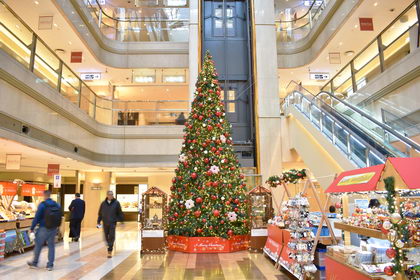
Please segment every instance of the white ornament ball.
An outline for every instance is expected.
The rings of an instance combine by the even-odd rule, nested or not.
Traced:
[[[392,225],[390,221],[386,220],[385,222],[384,220],[382,227],[386,230],[387,230],[391,229]]]
[[[397,240],[395,243],[395,246],[400,249],[404,247],[405,243],[401,240]]]
[[[398,223],[401,219],[401,215],[398,213],[393,213],[391,216],[391,222],[395,224],[396,223]]]

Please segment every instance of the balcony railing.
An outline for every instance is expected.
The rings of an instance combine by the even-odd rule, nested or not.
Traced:
[[[188,116],[188,109],[189,101],[183,100],[126,101],[107,99],[99,96],[66,65],[14,12],[5,4],[3,0],[0,0],[0,49],[8,54],[38,77],[38,82],[47,84],[98,122],[109,125],[152,125],[183,124]]]
[[[169,1],[147,1],[146,5],[133,9],[121,7],[115,7],[108,4],[101,4],[99,0],[83,0],[83,2],[89,10],[93,18],[104,36],[109,39],[125,42],[188,42],[189,32],[189,3],[187,0]]]
[[[414,26],[418,26],[419,20],[415,5],[419,5],[419,1],[415,0],[404,11],[371,42],[345,66],[326,84],[322,87],[322,91],[330,92],[340,98],[346,98],[352,95],[357,91],[361,89],[369,82],[390,67],[400,61],[412,52],[413,46],[419,48],[419,32],[414,32],[410,33]]]
[[[319,19],[326,7],[330,0],[314,0],[310,1],[303,1],[304,4],[297,6],[297,7],[285,9],[281,11],[277,12],[277,18],[275,22],[276,26],[277,34],[277,41],[281,43],[288,42],[295,42],[305,38],[313,28],[315,24]]]

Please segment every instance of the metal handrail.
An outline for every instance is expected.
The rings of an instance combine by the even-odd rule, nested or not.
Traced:
[[[338,98],[332,94],[326,91],[320,91],[316,96],[311,92],[300,85],[294,81],[290,81],[288,87],[293,83],[301,87],[307,92],[311,94],[313,98],[310,102],[313,103],[314,99],[321,102],[332,110],[341,115],[343,114],[338,111],[332,106],[328,104],[317,96],[321,94],[326,94],[337,102],[341,104],[354,111],[373,123],[378,126],[386,132],[392,135],[411,148],[419,152],[420,152],[420,145],[414,141],[395,130],[390,127],[389,125],[382,123],[369,115],[362,110],[351,104]],[[303,97],[309,100],[306,96],[301,93]]]
[[[275,20],[276,22],[285,23],[291,23],[299,21],[301,19],[305,18],[309,13],[311,11],[317,0],[313,0],[313,1],[310,7],[308,7],[308,9],[305,14],[298,18],[291,20]],[[300,5],[292,8],[296,8],[303,5]],[[322,6],[321,5],[317,7],[319,8],[318,9]]]
[[[101,12],[101,14],[114,21],[119,22],[143,22],[141,23],[148,22],[189,22],[189,19],[183,19],[165,20],[166,19],[153,20],[146,18],[128,19],[124,19],[116,18],[107,14],[106,10],[105,12],[102,6],[98,1],[99,0],[91,0],[96,2],[96,4]],[[93,7],[89,0],[88,2],[89,6],[93,8]],[[179,8],[187,8],[185,7],[176,7]],[[99,16],[97,15],[96,15],[97,17]]]
[[[334,91],[332,82],[337,76],[341,74],[342,71],[348,67],[353,65],[355,60],[368,48],[377,41],[378,49],[378,53],[379,57],[383,57],[383,53],[385,49],[383,48],[381,39],[383,34],[386,32],[398,21],[415,5],[419,5],[419,0],[415,0],[405,9],[386,27],[371,41],[356,55],[343,67],[325,84],[322,86],[321,91],[325,89],[329,85],[331,85],[331,91],[335,92]],[[418,24],[420,18],[417,18],[417,22],[412,25],[399,36],[395,39],[388,45],[390,45],[397,40],[415,24]],[[379,60],[380,64],[381,72],[385,71],[385,65],[383,65],[382,59]],[[365,64],[362,68],[376,58],[376,55],[372,59],[365,63]],[[353,84],[354,80],[353,78],[352,84],[353,88],[357,88],[355,84]],[[351,78],[356,74],[352,72],[350,78]],[[419,14],[416,15],[419,16]]]
[[[399,139],[402,142],[419,152],[420,152],[420,145],[414,141],[395,130],[393,129],[388,125],[380,122],[366,113],[362,110],[351,104],[345,101],[338,98],[332,94],[328,92],[324,91],[321,91],[320,94],[326,94],[328,95],[335,100],[361,115],[365,118],[372,122],[388,133]],[[328,104],[321,100],[317,98],[317,100],[319,100],[325,104],[329,106]],[[339,113],[338,111],[331,106],[330,106],[332,109]]]

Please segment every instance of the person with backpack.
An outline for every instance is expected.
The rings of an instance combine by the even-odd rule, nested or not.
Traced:
[[[97,227],[100,228],[101,226],[101,220],[103,224],[103,230],[105,238],[108,248],[107,247],[108,254],[108,258],[111,258],[114,244],[115,238],[116,225],[118,221],[121,222],[123,221],[123,215],[120,203],[115,199],[112,191],[108,191],[106,199],[101,204],[98,213]]]
[[[51,194],[50,190],[46,190],[43,195],[45,200],[41,203],[39,205],[30,229],[32,233],[37,225],[38,227],[35,234],[35,240],[34,257],[32,261],[28,261],[29,268],[37,268],[41,251],[46,242],[48,246],[48,260],[46,269],[50,272],[53,268],[55,256],[55,236],[56,236],[58,227],[61,225],[62,215],[62,211],[60,206],[55,201],[50,198]]]
[[[81,229],[81,224],[84,217],[85,211],[85,203],[86,202],[81,199],[81,194],[76,192],[75,197],[75,198],[71,203],[68,209],[69,209],[70,213],[70,230],[69,237],[73,239],[71,240],[76,242],[79,240]]]

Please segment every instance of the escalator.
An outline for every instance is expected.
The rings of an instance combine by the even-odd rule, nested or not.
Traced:
[[[344,155],[357,167],[364,167],[384,163],[387,157],[399,157],[420,156],[420,145],[408,137],[387,124],[380,122],[365,112],[354,106],[338,98],[327,92],[315,96],[296,83],[296,86],[285,99],[282,105],[285,113],[290,115],[290,113],[302,116],[307,120],[306,124],[310,124]]]

